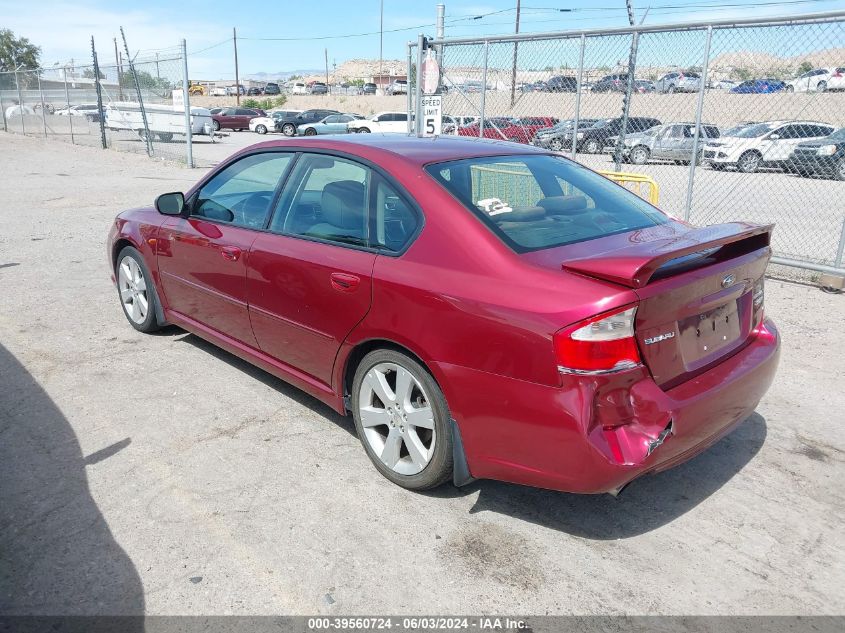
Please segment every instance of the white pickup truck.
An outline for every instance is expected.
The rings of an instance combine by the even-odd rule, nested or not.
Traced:
[[[185,123],[185,112],[183,107],[153,104],[144,104],[148,127],[151,135],[156,136],[163,141],[170,141],[175,134],[186,134]],[[111,130],[128,130],[135,131],[143,139],[145,135],[144,123],[139,104],[135,102],[120,102],[107,105],[105,109],[105,126]],[[190,107],[191,129],[193,135],[212,135],[213,131],[211,114],[208,109],[199,107]]]

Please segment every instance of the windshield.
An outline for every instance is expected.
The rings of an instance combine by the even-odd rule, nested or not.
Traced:
[[[602,176],[578,164],[556,156],[542,155],[473,158],[433,164],[426,167],[426,171],[484,223],[508,246],[519,253],[561,246],[662,224],[668,221],[667,216],[637,196]]]
[[[845,140],[845,127],[844,127],[837,130],[827,137],[827,139],[839,141],[841,140]]]
[[[592,127],[593,128],[601,128],[605,127],[611,123],[614,119],[603,119],[605,120],[600,120],[594,123]]]
[[[753,138],[762,136],[778,127],[778,125],[763,123],[751,125],[735,133],[734,136],[742,138]]]
[[[662,128],[662,126],[654,126],[642,132],[643,135],[648,136],[653,136],[657,134]]]

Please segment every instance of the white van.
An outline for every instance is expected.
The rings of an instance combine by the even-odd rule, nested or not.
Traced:
[[[184,108],[167,105],[150,105],[144,104],[147,122],[151,135],[157,136],[163,141],[170,141],[175,134],[185,134],[185,113]],[[144,137],[144,123],[139,104],[132,102],[121,102],[107,105],[105,109],[105,126],[111,130],[132,130]],[[212,134],[212,121],[211,114],[208,109],[199,107],[190,107],[192,135]]]
[[[302,82],[295,82],[292,86],[292,91],[291,91],[293,95],[304,95],[308,94],[308,90],[306,84]]]

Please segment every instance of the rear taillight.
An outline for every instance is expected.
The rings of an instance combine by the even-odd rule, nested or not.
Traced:
[[[559,371],[567,373],[598,373],[618,371],[635,367],[640,364],[641,359],[634,335],[634,321],[637,307],[628,307],[608,313],[603,313],[582,321],[555,333],[554,338],[554,345]]]

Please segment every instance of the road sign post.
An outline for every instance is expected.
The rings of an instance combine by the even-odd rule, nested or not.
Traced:
[[[442,95],[427,95],[422,97],[422,136],[440,136],[442,129]]]

